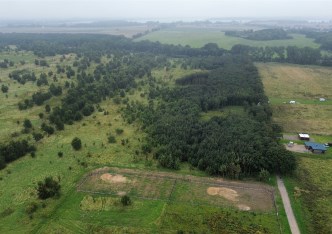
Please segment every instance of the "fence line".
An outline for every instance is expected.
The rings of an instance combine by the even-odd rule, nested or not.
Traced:
[[[278,210],[275,199],[275,190],[272,188],[257,187],[260,185],[255,185],[255,187],[237,185],[230,182],[221,181],[217,182],[208,181],[204,182],[194,178],[188,178],[188,176],[176,177],[178,176],[160,175],[155,175],[146,173],[132,172],[124,171],[126,172],[116,171],[112,170],[112,168],[104,168],[106,169],[91,172],[84,176],[83,178],[77,186],[77,191],[85,193],[104,195],[111,195],[118,196],[117,192],[109,192],[90,190],[84,189],[82,188],[89,178],[95,176],[99,176],[105,173],[120,173],[123,175],[128,175],[138,177],[154,178],[166,180],[172,180],[173,184],[170,190],[170,192],[167,198],[156,197],[152,197],[136,195],[132,195],[132,197],[141,199],[145,200],[164,201],[168,203],[183,203],[183,202],[198,206],[203,205],[222,207],[232,207],[234,206],[224,204],[220,205],[207,202],[192,202],[180,200],[178,201],[172,200],[172,197],[178,183],[178,181],[185,182],[207,185],[208,186],[222,186],[230,188],[263,192],[271,196],[271,201],[272,201],[275,212],[280,229],[281,233],[281,226],[280,221],[278,215]],[[266,214],[270,214],[270,212],[261,212]]]

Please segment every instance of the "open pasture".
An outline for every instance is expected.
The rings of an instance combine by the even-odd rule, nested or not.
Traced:
[[[86,33],[93,34],[101,34],[118,35],[122,35],[126,37],[130,38],[134,35],[139,33],[143,33],[146,31],[152,29],[147,25],[138,25],[136,26],[126,26],[92,27],[54,27],[50,26],[30,27],[20,27],[12,28],[4,27],[0,27],[0,32],[5,33],[66,33],[70,34],[75,33],[88,34]]]
[[[263,41],[259,41],[249,40],[241,38],[236,37],[226,36],[222,29],[214,28],[173,28],[165,29],[153,32],[146,35],[135,40],[136,41],[147,40],[154,41],[158,41],[162,43],[178,45],[179,44],[184,46],[187,45],[197,48],[203,47],[206,43],[217,43],[220,47],[228,50],[232,48],[235,44],[241,44],[255,47],[276,46],[288,46],[309,47],[318,48],[319,46],[318,44],[314,43],[312,39],[307,38],[303,35],[299,34],[292,34],[293,39],[281,40]]]
[[[263,82],[266,94],[269,98],[272,105],[275,121],[283,126],[285,132],[305,132],[328,135],[332,135],[332,124],[331,120],[332,112],[332,69],[327,67],[307,66],[272,63],[258,63],[257,66]],[[296,104],[289,104],[290,100],[295,100]],[[327,100],[322,102],[318,98],[324,98]]]

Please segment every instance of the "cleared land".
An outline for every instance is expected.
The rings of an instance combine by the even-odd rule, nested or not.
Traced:
[[[318,48],[319,44],[314,43],[312,39],[307,38],[303,35],[297,34],[292,34],[293,39],[283,40],[264,41],[260,41],[248,40],[241,38],[226,36],[222,29],[208,28],[170,28],[153,32],[146,35],[140,38],[136,39],[136,41],[147,40],[154,41],[158,41],[162,43],[179,45],[187,45],[198,48],[203,46],[208,43],[217,43],[220,48],[231,49],[233,45],[240,44],[247,45],[256,47],[273,46],[294,46],[303,47],[307,46],[309,47]]]
[[[265,91],[273,107],[274,120],[283,126],[285,132],[305,132],[328,135],[332,135],[332,124],[331,120],[332,112],[332,69],[326,67],[293,65],[272,63],[263,64],[262,62],[257,64],[264,85]],[[320,102],[318,98],[326,98],[326,102]],[[294,104],[289,104],[290,99],[297,102]]]
[[[233,207],[242,210],[252,210],[268,212],[273,211],[274,191],[272,187],[266,185],[255,183],[247,183],[230,181],[221,179],[207,178],[185,175],[177,175],[173,173],[147,171],[113,168],[102,168],[89,173],[79,184],[78,191],[96,194],[121,195],[127,194],[134,197],[151,200],[163,200],[175,203],[185,203],[195,205],[210,205],[224,207]]]

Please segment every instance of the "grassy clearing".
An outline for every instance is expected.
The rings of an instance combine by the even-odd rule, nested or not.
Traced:
[[[257,65],[264,85],[265,91],[272,105],[274,113],[274,120],[282,125],[286,132],[305,132],[328,135],[332,134],[332,125],[330,118],[332,115],[332,98],[330,90],[332,90],[332,68],[313,66],[305,66],[284,64],[270,63],[264,64],[259,62]],[[326,98],[327,102],[320,102],[318,99],[322,97]],[[297,104],[289,104],[289,100],[295,100]]]
[[[304,47],[306,46],[316,48],[320,47],[318,44],[314,43],[312,39],[307,38],[303,35],[297,34],[292,34],[293,39],[284,40],[262,41],[258,41],[248,40],[241,38],[227,36],[219,29],[195,28],[171,28],[153,32],[146,35],[140,38],[136,39],[136,41],[144,40],[157,41],[168,44],[183,45],[183,46],[188,45],[192,47],[199,48],[210,42],[218,44],[220,48],[231,49],[233,45],[240,44],[247,45],[256,47],[273,46],[293,46]]]

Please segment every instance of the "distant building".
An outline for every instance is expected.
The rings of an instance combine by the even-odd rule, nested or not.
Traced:
[[[327,100],[324,98],[319,98],[319,101],[323,102]]]
[[[304,140],[309,141],[310,139],[310,138],[309,134],[303,133],[299,133],[298,135],[300,140]]]
[[[305,148],[313,152],[314,153],[324,153],[326,152],[326,148],[324,144],[317,143],[313,142],[305,142]]]

